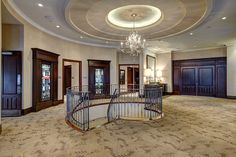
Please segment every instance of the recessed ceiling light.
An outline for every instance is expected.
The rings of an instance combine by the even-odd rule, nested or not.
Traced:
[[[80,36],[81,40],[83,37],[84,36]]]
[[[226,20],[228,18],[226,17],[222,17],[222,20]]]
[[[191,35],[193,35],[192,31],[190,34]]]
[[[39,8],[40,7],[43,7],[44,5],[40,3],[38,3]]]
[[[55,26],[58,28],[60,28],[60,25]]]

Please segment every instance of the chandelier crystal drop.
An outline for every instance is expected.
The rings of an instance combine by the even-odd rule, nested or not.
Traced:
[[[135,29],[135,18],[137,15],[138,14],[134,14],[130,15],[134,18],[133,24],[133,28],[132,32],[130,32],[129,36],[127,36],[125,41],[120,43],[120,48],[121,52],[128,54],[130,54],[132,56],[137,56],[141,53],[142,53],[145,47],[146,40],[142,38],[143,37],[139,34],[138,33]]]

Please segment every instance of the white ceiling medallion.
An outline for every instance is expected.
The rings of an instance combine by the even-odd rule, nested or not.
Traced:
[[[109,12],[107,17],[109,22],[114,25],[119,27],[128,28],[133,28],[133,20],[131,15],[135,13],[137,15],[135,24],[136,28],[140,28],[145,27],[151,25],[155,23],[161,19],[162,14],[160,9],[156,7],[147,5],[128,5],[126,6],[120,7],[112,10]]]

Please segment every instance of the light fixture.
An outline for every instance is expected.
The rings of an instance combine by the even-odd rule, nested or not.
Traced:
[[[44,5],[40,3],[38,3],[39,8],[40,7],[43,7]]]
[[[137,16],[138,15],[134,13],[132,14],[131,15],[133,19],[133,26],[132,30],[129,35],[130,36],[127,36],[125,41],[120,43],[120,48],[121,52],[128,54],[132,56],[137,56],[141,53],[142,53],[145,47],[146,40],[142,38],[143,37],[139,34],[138,33],[135,29],[135,19]]]
[[[161,70],[157,70],[156,77],[157,75],[157,82],[161,83],[162,79],[161,81],[162,75],[163,75]]]
[[[157,70],[157,75],[156,73],[157,77],[162,77],[162,71],[161,70]]]
[[[58,28],[60,28],[60,25],[55,26]]]
[[[81,40],[83,37],[84,36],[80,36]]]
[[[222,17],[222,20],[226,20],[228,18],[226,17]]]
[[[192,36],[193,34],[191,31],[190,35]]]

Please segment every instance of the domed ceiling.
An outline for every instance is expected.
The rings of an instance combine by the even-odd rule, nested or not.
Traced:
[[[148,48],[153,51],[159,52],[172,51],[179,51],[202,48],[219,47],[225,44],[231,44],[236,42],[236,24],[235,17],[236,13],[235,9],[236,5],[236,0],[171,0],[59,0],[5,0],[3,1],[13,8],[30,23],[42,30],[55,36],[78,43],[97,46],[118,48],[120,43],[130,32],[134,27],[147,41]],[[227,20],[223,21],[222,17],[226,16]],[[38,3],[44,5],[39,8]]]
[[[78,31],[86,34],[93,37],[101,39],[117,41],[124,40],[129,33],[132,26],[133,21],[135,21],[135,25],[138,29],[139,33],[143,35],[147,39],[152,40],[174,35],[186,31],[202,21],[208,14],[207,14],[211,5],[209,0],[162,0],[130,0],[126,1],[122,0],[85,0],[87,1],[70,0],[67,7],[66,12],[66,18],[68,22],[72,26]],[[136,18],[134,20],[132,16],[134,14],[136,14]]]

